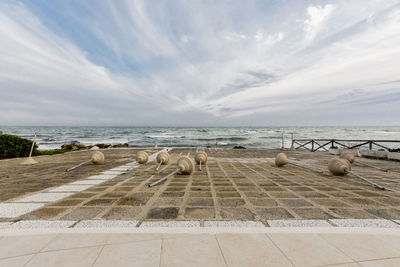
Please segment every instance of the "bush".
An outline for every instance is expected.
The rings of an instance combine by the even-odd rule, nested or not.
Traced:
[[[29,156],[30,151],[33,141],[19,137],[14,135],[3,134],[1,135],[0,136],[0,159],[8,158],[21,157],[25,157]],[[33,150],[33,154],[37,154],[37,146],[36,143]]]

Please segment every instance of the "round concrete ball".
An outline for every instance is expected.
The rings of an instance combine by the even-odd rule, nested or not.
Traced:
[[[275,160],[275,164],[277,167],[281,167],[287,164],[288,164],[288,159],[285,153],[280,153],[276,156]]]
[[[183,156],[179,158],[177,164],[181,174],[191,174],[193,171],[195,167],[193,162],[190,158],[186,156]]]
[[[162,165],[164,165],[168,164],[168,163],[170,159],[170,155],[166,152],[162,151],[164,152],[160,152],[157,156],[156,159],[159,164],[162,160]]]
[[[355,157],[353,153],[348,151],[343,153],[340,156],[340,158],[348,160],[351,163],[353,163],[355,159]]]
[[[139,151],[138,153],[137,151],[136,158],[137,162],[141,164],[143,164],[147,162],[148,160],[148,154],[144,151]]]
[[[345,171],[350,171],[351,169],[351,165],[349,161],[345,159],[339,158],[333,158],[329,160],[328,165],[328,170],[334,175],[336,175],[341,176],[346,174],[347,172]]]
[[[208,158],[207,154],[206,153],[202,151],[203,152],[200,152],[196,153],[195,158],[196,163],[198,163],[199,164],[201,160],[202,164],[203,164],[207,162]]]
[[[96,151],[92,153],[91,158],[91,162],[95,164],[103,164],[105,158],[103,153],[99,151]]]

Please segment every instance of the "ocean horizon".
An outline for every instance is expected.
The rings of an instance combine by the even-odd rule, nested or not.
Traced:
[[[361,126],[354,127],[346,126],[320,126],[260,127],[256,126],[250,127],[141,127],[133,126],[129,127],[121,126],[0,126],[0,130],[5,134],[11,134],[20,136],[24,138],[33,139],[34,132],[37,132],[37,143],[40,150],[55,149],[59,148],[64,144],[78,143],[86,145],[92,145],[102,143],[115,145],[129,142],[130,146],[162,146],[185,147],[215,147],[217,141],[220,148],[231,148],[235,146],[242,146],[248,148],[260,148],[277,149],[282,147],[282,132],[286,149],[290,147],[292,135],[297,139],[330,139],[391,140],[400,140],[400,126]],[[398,144],[388,143],[387,145],[392,148],[397,148]]]

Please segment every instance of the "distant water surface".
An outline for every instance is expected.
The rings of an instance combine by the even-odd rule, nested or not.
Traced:
[[[290,147],[291,132],[295,138],[323,138],[346,139],[371,139],[400,140],[400,127],[261,127],[248,127],[250,128],[240,127],[220,128],[214,127],[210,128],[194,127],[184,128],[162,127],[9,127],[0,127],[0,129],[3,133],[16,135],[33,140],[33,132],[38,132],[37,142],[40,149],[51,149],[60,148],[61,144],[80,143],[87,145],[92,145],[98,143],[108,143],[112,144],[125,143],[129,141],[131,146],[152,146],[157,143],[159,146],[192,147],[205,147],[209,145],[214,147],[218,138],[218,147],[224,147],[243,146],[247,148],[281,148],[281,143],[282,133],[284,133],[285,146]],[[399,144],[390,144],[390,146],[398,148]]]

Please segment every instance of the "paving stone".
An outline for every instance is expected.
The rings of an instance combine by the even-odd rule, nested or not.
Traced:
[[[346,208],[330,208],[328,209],[339,216],[338,217],[345,218],[364,219],[371,218],[375,218],[377,217],[369,213],[362,209]]]
[[[313,191],[311,188],[303,186],[296,186],[294,187],[288,187],[290,190],[298,192],[296,191]]]
[[[212,197],[212,193],[209,191],[190,191],[189,196],[192,197]]]
[[[286,191],[288,190],[282,187],[276,186],[262,186],[263,189],[269,193],[269,192],[280,191]]]
[[[84,179],[86,180],[82,180],[71,183],[68,185],[97,185],[105,182],[103,181],[105,180],[100,180],[88,179]]]
[[[387,219],[400,219],[400,210],[391,208],[387,209],[373,209],[370,208],[366,209],[367,212],[379,217]]]
[[[121,173],[125,173],[123,171],[119,171],[115,170],[114,171],[108,170],[109,171],[105,171],[100,174],[103,175],[115,175],[117,176],[123,174]]]
[[[280,199],[281,198],[300,198],[294,194],[290,192],[284,191],[280,191],[278,192],[268,192],[268,195],[272,196],[272,197]]]
[[[326,186],[317,186],[314,188],[320,191],[337,191],[337,189],[332,187]]]
[[[38,193],[33,195],[32,195],[16,200],[12,201],[16,203],[23,202],[53,202],[67,197],[73,194],[74,193]]]
[[[191,187],[190,190],[193,191],[204,191],[208,192],[210,191],[210,187]]]
[[[321,198],[319,199],[310,199],[314,202],[322,206],[331,207],[349,207],[349,205],[339,200],[327,198]]]
[[[122,186],[115,188],[113,192],[122,193],[120,192],[124,193],[132,191],[134,188],[135,187],[125,187]]]
[[[16,218],[20,216],[40,208],[44,206],[44,204],[34,203],[0,203],[0,218]]]
[[[66,208],[58,208],[46,207],[34,211],[25,215],[22,216],[22,218],[27,219],[51,219],[64,212],[68,209]]]
[[[300,192],[296,192],[300,195],[306,198],[328,198],[329,196],[318,192],[312,191],[304,191]]]
[[[212,198],[190,198],[187,203],[188,206],[213,206],[214,204],[214,202]]]
[[[185,193],[186,192],[163,192],[160,197],[183,197]]]
[[[207,219],[214,218],[215,216],[215,212],[213,208],[186,208],[185,211],[185,218],[192,219]]]
[[[148,211],[146,218],[149,219],[174,219],[177,217],[179,208],[173,207],[168,207],[166,208],[153,208]]]
[[[234,208],[222,207],[221,206],[220,211],[221,218],[231,220],[253,220],[255,219],[255,215],[248,209],[244,208]]]
[[[186,188],[184,187],[168,187],[165,191],[169,192],[174,191],[172,192],[181,191],[185,191]]]
[[[73,198],[76,199],[78,198],[83,199],[87,199],[92,197],[96,194],[95,193],[83,192],[79,193],[77,193],[73,195]]]
[[[269,220],[276,219],[284,219],[293,218],[293,217],[286,209],[282,208],[256,208],[256,212],[261,218]]]
[[[231,192],[216,192],[216,196],[218,197],[225,198],[223,197],[229,198],[236,197],[240,197],[240,195],[237,191],[233,191]]]
[[[242,199],[235,199],[221,198],[217,200],[219,204],[220,205],[224,207],[237,207],[245,205],[245,201]]]
[[[110,180],[118,176],[113,174],[111,175],[96,175],[88,177],[87,179],[100,180]]]
[[[267,193],[263,192],[249,192],[245,191],[244,194],[247,196],[245,197],[260,198],[267,198],[269,197]],[[240,197],[240,196],[241,195],[237,196]]]
[[[93,186],[91,185],[63,185],[49,190],[49,192],[80,192],[85,190]]]
[[[109,206],[114,202],[117,200],[113,199],[106,199],[108,198],[104,199],[98,198],[99,199],[94,199],[84,204],[84,206]]]
[[[120,220],[133,219],[137,219],[138,216],[142,210],[140,207],[123,207],[125,208],[119,207],[114,207],[104,215],[102,217],[103,219],[110,220]]]
[[[154,204],[154,206],[180,206],[183,200],[183,198],[158,198]]]
[[[375,197],[374,200],[379,202],[385,205],[390,206],[396,207],[400,207],[400,200],[399,198],[389,197]]]
[[[343,201],[350,204],[351,205],[364,207],[373,206],[378,206],[380,205],[376,202],[368,198],[342,198]]]
[[[352,197],[357,196],[348,192],[336,191],[334,192],[324,192],[330,196],[341,198],[344,197]]]
[[[92,218],[96,216],[104,210],[103,208],[97,207],[81,207],[73,210],[69,213],[63,216],[62,219],[65,220],[83,220]]]
[[[67,199],[63,200],[56,202],[51,205],[52,207],[57,206],[75,206],[83,202],[85,200],[81,199]]]
[[[248,198],[248,200],[252,205],[256,206],[260,206],[269,207],[276,206],[278,205],[276,201],[272,199],[260,198]]]
[[[120,198],[125,196],[127,194],[123,192],[109,192],[107,193],[106,193],[100,196],[102,198]]]
[[[236,189],[233,187],[214,187],[215,191],[219,192],[234,191],[236,192]]]
[[[320,219],[318,220],[324,219],[335,218],[335,217],[326,212],[321,209],[317,208],[292,208],[293,211],[300,217],[306,219]]]
[[[136,193],[134,194],[120,199],[117,204],[123,206],[121,205],[134,206],[141,206],[146,205],[146,204],[149,200],[153,194],[145,193]]]
[[[312,206],[312,204],[302,199],[279,199],[279,202],[283,203],[284,206],[293,207],[297,207]]]

